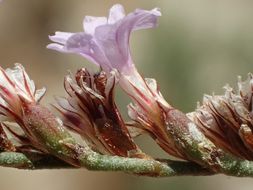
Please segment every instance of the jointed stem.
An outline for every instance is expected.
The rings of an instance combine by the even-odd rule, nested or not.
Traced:
[[[143,175],[157,177],[181,176],[186,175],[209,175],[214,174],[209,171],[194,163],[189,162],[173,161],[161,162],[154,160],[150,160],[134,158],[125,158],[116,156],[112,156],[102,155],[96,153],[92,153],[82,159],[84,167],[88,168],[89,170],[116,171],[122,171],[131,173],[139,175]]]
[[[189,162],[173,161],[168,161],[170,160],[160,162],[155,160],[148,160],[133,158],[127,158],[115,156],[111,156],[101,155],[93,152],[88,155],[83,155],[85,156],[79,158],[82,164],[82,167],[86,168],[90,170],[111,171],[121,171],[134,174],[141,175],[159,177],[179,176],[188,175],[212,175],[213,173],[205,169],[194,163]],[[37,169],[47,169],[70,168],[75,168],[67,163],[62,162],[58,159],[54,157],[48,156],[36,156],[36,154],[32,156],[21,153],[13,152],[2,152],[0,155],[0,165],[6,167],[11,167],[15,168],[36,170]]]
[[[187,162],[166,160],[156,161],[158,160],[150,160],[134,158],[128,158],[113,156],[101,155],[97,153],[92,152],[86,155],[84,153],[79,159],[81,163],[83,168],[86,168],[90,170],[109,171],[121,171],[134,174],[141,175],[157,177],[181,176],[188,175],[213,175],[214,173],[207,170],[196,164],[191,162]],[[76,168],[62,161],[55,157],[49,156],[44,156],[37,154],[28,154],[13,152],[2,152],[0,155],[0,166],[34,170],[41,169],[48,169],[71,168]],[[236,162],[231,161],[224,158],[222,162],[226,174],[228,175],[240,177],[246,176],[253,177],[253,162],[245,160],[240,161]]]
[[[127,158],[115,156],[101,155],[92,151],[87,154],[84,153],[78,158],[81,163],[81,167],[94,171],[120,171],[133,174],[146,176],[159,177],[182,176],[189,175],[193,176],[214,175],[215,173],[208,170],[192,162],[188,162],[167,160],[152,160],[133,158]],[[0,166],[16,168],[23,169],[35,170],[40,169],[45,169],[76,168],[68,164],[55,157],[47,155],[33,154],[20,153],[16,152],[0,152]],[[227,175],[239,177],[253,177],[253,162],[246,160],[240,160],[234,161],[229,158],[221,158],[221,165],[223,169],[223,173]]]
[[[3,152],[1,153],[0,154],[0,166],[7,167],[9,167],[21,169],[31,169],[29,170],[38,169],[51,169],[68,168],[72,168],[74,167],[66,163],[55,157],[42,155],[34,153],[34,154],[29,153],[29,154],[22,153],[16,152]]]

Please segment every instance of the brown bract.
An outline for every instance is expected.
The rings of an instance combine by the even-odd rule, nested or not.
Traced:
[[[250,74],[247,80],[243,82],[239,78],[238,86],[239,90],[236,93],[231,87],[227,86],[225,88],[225,95],[215,95],[211,96],[205,95],[203,100],[203,104],[196,109],[196,111],[188,114],[188,117],[197,124],[204,134],[218,147],[220,147],[225,150],[236,156],[246,159],[253,160],[253,136],[252,132],[253,128],[252,102],[253,88],[253,83],[252,74]]]
[[[119,112],[114,101],[114,89],[116,80],[115,75],[112,71],[108,77],[104,71],[95,74],[91,74],[85,69],[80,69],[76,74],[74,79],[69,75],[65,77],[64,86],[69,96],[66,98],[57,98],[58,105],[55,106],[61,113],[65,126],[81,135],[86,142],[92,149],[104,154],[117,155],[127,157],[137,157],[141,156],[141,152],[137,146],[133,141]]]

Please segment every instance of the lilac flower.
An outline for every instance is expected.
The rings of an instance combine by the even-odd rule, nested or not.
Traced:
[[[138,9],[131,13],[125,16],[123,5],[116,4],[111,8],[108,19],[105,17],[96,17],[86,16],[83,23],[85,32],[76,33],[56,32],[54,36],[50,36],[49,38],[56,43],[49,44],[47,47],[61,52],[70,53],[76,53],[81,55],[96,64],[102,67],[102,69],[108,73],[112,70],[116,69],[120,73],[120,78],[119,82],[121,86],[131,97],[145,108],[149,109],[156,101],[146,83],[136,69],[130,56],[129,41],[131,31],[146,28],[156,27],[157,23],[157,17],[161,15],[161,14],[157,8],[150,11]]]
[[[148,108],[155,102],[154,98],[147,85],[136,69],[130,56],[129,43],[130,33],[135,30],[154,27],[157,25],[157,17],[161,15],[161,14],[157,8],[150,11],[138,9],[131,13],[125,16],[123,5],[115,4],[110,10],[108,19],[105,17],[96,17],[86,16],[83,23],[85,32],[76,33],[56,32],[54,36],[50,36],[49,38],[56,43],[49,44],[47,47],[61,52],[70,53],[76,53],[81,55],[96,64],[102,67],[102,69],[108,73],[112,70],[116,70],[120,73],[120,78],[119,82],[122,88],[133,98],[145,107]]]
[[[104,70],[109,71],[113,69],[117,69],[121,73],[129,73],[133,64],[130,54],[129,47],[129,43],[130,33],[135,30],[154,27],[157,23],[157,17],[161,15],[161,14],[157,8],[150,11],[137,9],[136,11],[125,16],[124,9],[122,5],[116,4],[110,10],[108,18],[104,17],[98,17],[86,16],[83,22],[84,32],[76,33],[56,32],[54,36],[48,36],[54,43],[48,45],[47,47],[61,52],[70,53],[75,53],[79,54],[83,56],[94,63],[100,65]]]

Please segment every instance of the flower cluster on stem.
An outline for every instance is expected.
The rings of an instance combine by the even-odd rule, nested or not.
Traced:
[[[155,79],[143,78],[136,68],[131,57],[129,45],[130,34],[136,30],[156,27],[158,18],[161,14],[158,8],[147,10],[138,9],[126,15],[122,5],[116,4],[110,9],[108,18],[102,17],[85,16],[83,23],[84,31],[76,33],[58,32],[49,37],[53,42],[46,47],[64,53],[74,53],[82,56],[100,67],[99,72],[91,72],[84,68],[78,70],[74,76],[70,74],[65,77],[64,84],[67,96],[56,98],[57,103],[53,105],[58,112],[60,118],[39,102],[45,93],[45,88],[37,89],[21,64],[17,64],[13,69],[4,69],[0,67],[0,165],[19,168],[78,167],[84,167],[92,170],[119,171],[129,172],[140,175],[156,176],[195,175],[210,175],[216,173],[222,173],[235,176],[253,176],[253,143],[253,120],[252,110],[253,78],[251,73],[245,82],[239,81],[239,89],[237,93],[227,85],[225,95],[205,96],[203,102],[194,112],[186,114],[170,105],[163,97]],[[157,160],[142,152],[134,141],[134,137],[145,132],[152,137],[159,146],[169,154],[184,161]],[[118,84],[133,101],[128,106],[128,114],[131,121],[125,122],[114,100],[115,89]],[[83,145],[78,144],[68,129],[80,135],[83,140]],[[15,138],[18,142],[13,141],[10,136]]]
[[[117,71],[119,75],[119,80],[118,82],[121,87],[132,99],[134,104],[129,105],[129,116],[135,121],[141,124],[136,126],[140,126],[150,134],[162,148],[170,154],[177,157],[183,158],[182,154],[176,149],[167,134],[165,127],[166,113],[171,107],[163,98],[157,87],[155,79],[144,79],[137,70],[130,55],[129,40],[131,32],[135,30],[154,27],[157,25],[157,19],[161,14],[158,8],[149,11],[138,9],[135,11],[126,15],[122,5],[117,4],[110,9],[108,18],[104,17],[96,17],[86,16],[83,22],[84,32],[74,33],[56,32],[54,36],[48,36],[54,43],[48,45],[48,48],[56,50],[60,52],[69,53],[75,53],[80,55],[98,65],[108,74],[112,71]]]

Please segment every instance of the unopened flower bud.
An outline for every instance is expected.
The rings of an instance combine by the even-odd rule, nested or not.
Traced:
[[[246,159],[253,160],[253,136],[252,132],[253,126],[252,103],[252,93],[253,95],[252,87],[253,81],[252,76],[253,75],[249,74],[249,79],[243,82],[239,79],[238,87],[239,87],[238,93],[234,92],[232,88],[228,86],[225,87],[225,95],[215,95],[211,96],[205,95],[203,101],[203,105],[199,106],[196,111],[188,114],[188,117],[196,123],[202,131],[216,146],[220,147],[234,155]]]
[[[15,69],[8,69],[4,70],[0,67],[0,106],[1,122],[9,122],[18,124],[23,133],[20,134],[11,128],[8,123],[5,124],[7,129],[18,139],[21,145],[16,148],[22,151],[22,147],[30,147],[30,149],[41,152],[45,154],[51,154],[75,166],[80,166],[76,158],[78,155],[78,148],[74,140],[63,126],[59,119],[58,119],[46,108],[40,105],[39,101],[45,92],[44,88],[36,91],[34,83],[28,76],[21,64],[16,64]]]

